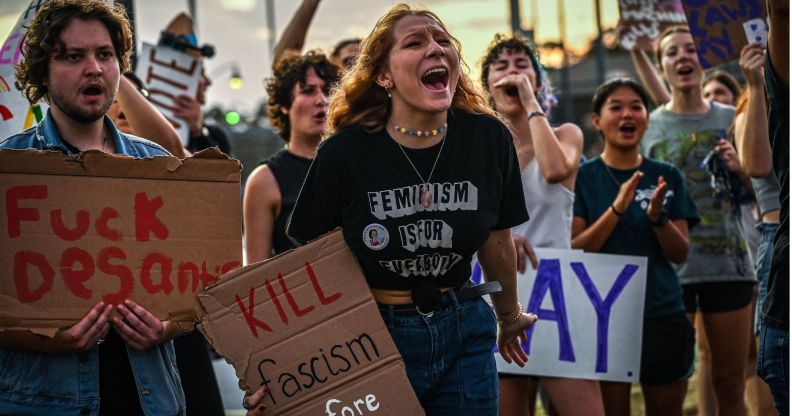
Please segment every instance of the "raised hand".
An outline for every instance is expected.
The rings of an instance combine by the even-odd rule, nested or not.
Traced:
[[[181,95],[176,98],[175,102],[176,108],[173,112],[174,116],[184,119],[187,123],[189,127],[189,131],[190,135],[197,135],[203,129],[203,115],[200,103],[193,97],[186,95]]]
[[[635,196],[636,189],[639,182],[643,175],[642,171],[636,171],[630,178],[622,184],[615,200],[614,199],[613,207],[623,214],[629,207]]]
[[[510,74],[505,76],[496,82],[493,87],[502,89],[508,96],[511,91],[517,90],[516,91],[524,108],[533,110],[533,106],[538,105],[534,91],[534,87],[531,83],[530,78],[524,73],[519,73],[515,74]]]
[[[741,51],[739,61],[740,67],[750,88],[764,88],[764,72],[763,72],[765,56],[765,51],[759,43],[752,43],[743,47]]]
[[[667,190],[667,184],[661,175],[658,179],[658,185],[651,197],[649,201],[649,205],[647,208],[647,215],[652,222],[656,222],[659,218],[662,213],[664,208],[663,205],[665,198]]]

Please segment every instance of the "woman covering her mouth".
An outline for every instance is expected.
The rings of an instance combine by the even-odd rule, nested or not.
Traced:
[[[498,399],[497,373],[492,348],[496,343],[505,360],[524,363],[527,358],[518,340],[537,317],[522,312],[516,296],[516,259],[510,228],[528,220],[512,139],[508,129],[494,116],[485,96],[461,70],[460,46],[433,12],[401,4],[393,7],[382,17],[362,45],[359,57],[329,98],[327,138],[319,147],[299,196],[288,229],[289,235],[302,241],[312,240],[339,226],[361,266],[385,322],[405,362],[408,378],[427,414],[496,415]],[[477,251],[487,283],[476,289],[470,288],[471,256]],[[491,293],[496,317],[480,295]]]
[[[554,126],[550,124],[549,113],[555,99],[551,91],[547,76],[539,62],[538,55],[528,42],[519,38],[496,35],[487,50],[481,65],[482,83],[489,94],[498,113],[510,123],[515,137],[514,144],[518,157],[525,200],[532,219],[512,229],[518,259],[518,270],[524,273],[528,262],[535,268],[536,260],[533,247],[570,249],[574,185],[583,146],[583,136],[579,127],[570,123]],[[555,377],[540,377],[539,381],[549,397],[553,408],[560,416],[583,415],[597,416],[604,414],[598,381]],[[500,391],[500,412],[510,415],[533,414],[527,409],[534,409],[537,385],[532,376],[500,373],[499,377]]]

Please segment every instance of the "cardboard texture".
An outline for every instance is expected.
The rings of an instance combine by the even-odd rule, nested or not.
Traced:
[[[182,161],[172,156],[138,159],[91,150],[69,158],[51,150],[0,150],[0,226],[0,305],[0,330],[23,329],[50,336],[59,328],[72,326],[99,300],[115,304],[129,297],[162,320],[174,320],[187,329],[196,321],[198,307],[196,293],[223,273],[241,265],[240,164],[214,149],[208,149]]]
[[[409,383],[403,362],[384,324],[362,273],[353,255],[344,242],[339,230],[299,248],[272,259],[232,271],[197,295],[204,312],[199,328],[213,347],[233,365],[244,389],[252,392],[265,384],[269,389],[266,414],[311,415],[325,414],[330,415],[423,415],[423,411]]]
[[[626,50],[631,50],[638,46],[650,49],[653,41],[669,26],[686,24],[686,18],[680,0],[619,0],[619,6],[620,18],[617,29],[620,43]]]
[[[695,42],[700,61],[703,68],[710,68],[739,58],[741,50],[748,42],[746,30],[744,23],[757,19],[762,20],[767,16],[764,0],[711,0],[707,1],[699,0],[685,0],[683,4],[690,30]]]

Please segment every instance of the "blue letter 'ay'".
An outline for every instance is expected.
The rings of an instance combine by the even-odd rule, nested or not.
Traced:
[[[602,299],[597,289],[582,263],[578,262],[571,262],[570,266],[576,274],[587,295],[591,301],[596,313],[597,319],[597,341],[596,364],[596,372],[603,373],[607,373],[608,332],[609,320],[611,309],[616,300],[632,277],[638,269],[638,266],[629,264],[624,267],[608,293],[604,301]]]

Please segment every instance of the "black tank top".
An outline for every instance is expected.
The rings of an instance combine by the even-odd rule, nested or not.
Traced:
[[[274,222],[272,241],[273,253],[276,255],[299,246],[298,242],[287,236],[286,230],[299,193],[310,166],[312,159],[305,158],[294,154],[283,148],[262,163],[268,165],[278,185],[281,195],[281,206],[280,213]]]

